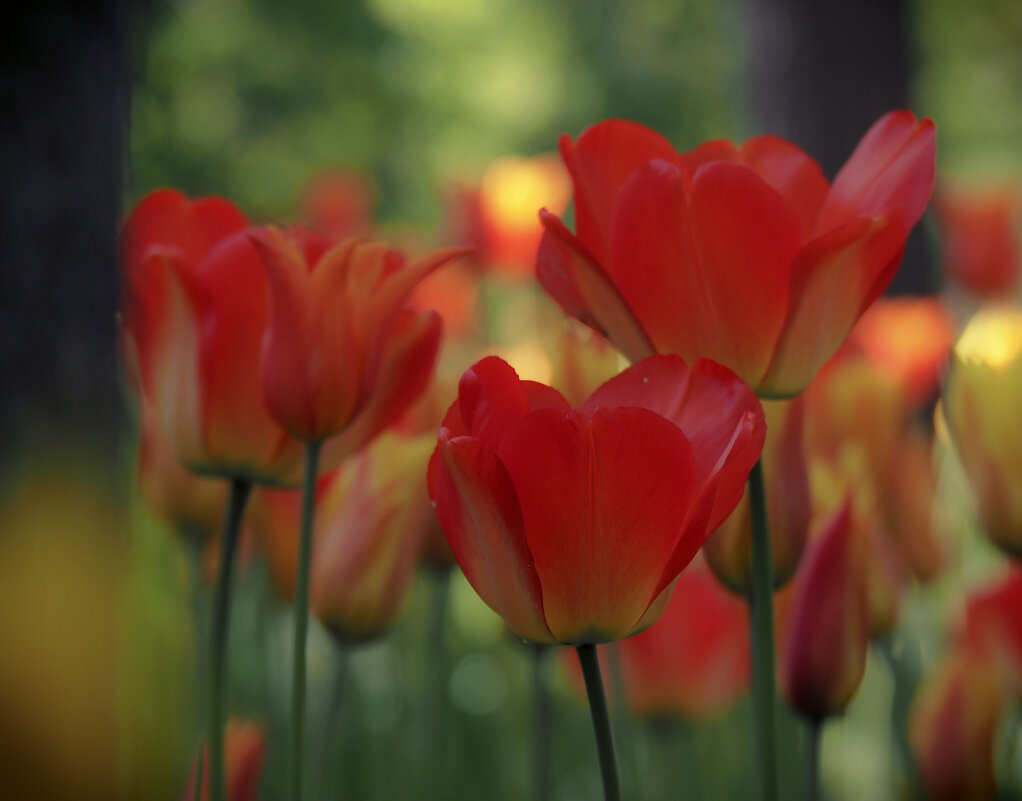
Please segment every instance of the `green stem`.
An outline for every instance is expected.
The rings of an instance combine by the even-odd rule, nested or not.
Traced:
[[[620,791],[609,716],[602,682],[596,648],[594,644],[584,644],[576,647],[579,660],[585,681],[589,705],[593,723],[604,790],[605,801],[620,801]]]
[[[243,514],[251,489],[251,482],[233,477],[230,483],[230,495],[221,540],[220,558],[214,593],[210,646],[209,725],[210,781],[211,801],[223,801],[226,794],[223,759],[223,733],[226,714],[225,671],[230,622],[230,610],[235,559]]]
[[[316,489],[319,459],[322,442],[318,440],[311,440],[306,444],[299,548],[294,601],[295,609],[292,671],[292,715],[290,749],[291,801],[302,801],[304,720],[305,714],[306,666],[306,644],[308,623],[309,585]]]
[[[533,659],[534,712],[533,723],[533,776],[534,784],[532,798],[536,801],[545,801],[549,798],[550,775],[551,719],[551,702],[549,686],[546,675],[547,654],[550,650],[549,646],[535,644],[529,646]]]
[[[320,786],[319,798],[333,797],[332,779],[337,772],[330,773],[329,769],[339,750],[339,738],[338,730],[342,717],[350,656],[350,648],[337,642],[336,649],[336,664],[328,703],[323,721],[322,738],[319,749],[319,765],[315,775],[319,778]]]
[[[447,690],[449,667],[448,646],[446,632],[451,583],[451,570],[438,571],[430,570],[431,592],[427,633],[430,656],[428,663],[426,709],[421,734],[426,737],[425,748],[418,752],[426,756],[425,773],[436,798],[446,799],[449,795],[449,760]]]
[[[919,668],[918,659],[913,650],[904,646],[904,639],[896,642],[891,635],[880,635],[875,641],[890,671],[893,682],[893,693],[890,718],[892,738],[902,774],[895,779],[892,786],[900,788],[903,780],[906,785],[906,796],[911,799],[919,799],[924,796],[914,755],[907,737],[907,722],[919,680]]]
[[[772,593],[773,576],[764,482],[761,462],[757,462],[750,473],[748,483],[749,489],[751,528],[752,593],[750,600],[750,630],[753,665],[752,699],[760,777],[761,797],[766,801],[777,801],[776,723],[776,695]]]
[[[822,736],[823,720],[807,720],[808,734],[806,748],[806,783],[807,801],[820,801],[820,760]]]

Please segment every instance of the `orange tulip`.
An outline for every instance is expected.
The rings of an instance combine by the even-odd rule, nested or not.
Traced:
[[[492,356],[477,363],[462,376],[458,398],[446,416],[429,469],[429,491],[458,563],[478,594],[525,640],[585,645],[622,638],[648,627],[661,612],[671,583],[740,498],[747,476],[760,454],[765,431],[761,408],[749,389],[730,371],[704,359],[689,369],[679,357],[657,357],[642,361],[601,386],[579,410],[572,410],[561,394],[544,385],[521,380],[507,364]]]
[[[246,236],[243,216],[228,202],[214,197],[190,203],[174,190],[158,190],[141,201],[125,223],[122,242],[126,289],[124,320],[129,361],[137,360],[141,388],[181,461],[194,472],[268,482],[296,480],[302,449],[271,417],[262,400],[259,378],[260,355],[267,316],[267,281],[256,250]]]
[[[943,187],[938,192],[935,204],[939,226],[944,269],[949,281],[982,298],[1001,298],[1011,295],[1018,286],[1020,258],[1017,228],[1021,197],[1017,187],[992,187],[984,189],[968,189]]]
[[[324,492],[319,500],[311,573],[311,604],[316,617],[342,642],[359,642],[376,638],[389,628],[396,616],[415,571],[427,522],[433,516],[426,493],[425,470],[433,443],[433,434],[410,438],[386,433],[346,463],[335,480]]]
[[[909,741],[916,758],[920,776],[931,801],[989,801],[995,797],[994,745],[1001,700],[996,675],[988,664],[966,654],[956,653],[945,658],[919,689],[909,720]]]
[[[541,211],[545,231],[537,260],[538,279],[565,311],[607,335],[632,362],[655,353],[677,353],[687,360],[705,356],[729,366],[762,396],[797,395],[839,346],[861,314],[885,289],[899,264],[906,237],[927,206],[934,179],[935,140],[933,123],[904,110],[886,114],[868,131],[833,183],[829,185],[814,161],[789,142],[765,135],[738,146],[717,140],[680,155],[666,139],[640,125],[620,120],[605,121],[585,131],[576,142],[562,136],[561,153],[574,182],[576,233],[572,234],[554,214]]]
[[[763,452],[763,458],[773,570],[773,584],[775,588],[782,586],[791,578],[802,556],[808,534],[810,512],[809,480],[803,445],[803,402],[800,397],[787,401],[763,402],[767,424],[767,436]],[[732,591],[749,596],[752,590],[751,559],[751,535],[748,493],[747,487],[742,502],[703,546],[703,553],[710,568],[721,582]]]
[[[262,392],[271,415],[294,437],[305,440],[320,440],[342,434],[331,446],[333,459],[355,450],[393,421],[423,392],[430,378],[439,345],[441,323],[436,313],[415,313],[404,307],[412,290],[423,277],[464,251],[448,249],[408,266],[401,252],[389,250],[382,244],[350,240],[328,247],[300,231],[290,233],[271,227],[251,233],[269,278],[270,312],[262,359]]]
[[[828,520],[819,534],[811,540],[791,590],[780,660],[780,682],[782,691],[793,708],[809,719],[819,721],[844,709],[858,688],[865,670],[869,636],[869,616],[867,594],[861,563],[861,541],[854,536],[851,504],[847,500]]]
[[[262,727],[254,722],[233,719],[228,722],[224,732],[225,766],[227,794],[226,801],[257,801],[260,776],[265,759],[266,745],[266,734]],[[202,778],[201,793],[196,793],[196,767],[194,764],[181,801],[208,801],[210,796],[209,785],[209,762],[207,748],[203,744]]]

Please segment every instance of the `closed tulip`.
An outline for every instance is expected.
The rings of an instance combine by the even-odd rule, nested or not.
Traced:
[[[1012,691],[1017,698],[1022,698],[1022,569],[1015,564],[1005,576],[972,594],[966,604],[964,627],[964,643],[969,652],[993,665],[999,672],[1003,685]]]
[[[935,205],[939,227],[943,266],[949,282],[978,297],[987,299],[1008,297],[1018,288],[1020,261],[1018,230],[1021,195],[1018,186],[958,187],[943,186],[938,192]]]
[[[633,362],[654,353],[677,353],[687,360],[706,356],[730,367],[762,396],[790,396],[800,392],[844,339],[860,315],[886,288],[899,264],[907,236],[927,206],[934,180],[935,140],[933,123],[905,110],[886,114],[867,133],[831,185],[815,162],[795,146],[778,137],[760,136],[738,147],[721,139],[680,154],[660,135],[636,123],[613,119],[591,127],[575,141],[563,136],[559,147],[574,184],[576,232],[572,234],[556,216],[542,210],[544,233],[536,265],[540,282],[565,311],[607,335]]]
[[[980,312],[967,326],[957,344],[945,388],[942,405],[943,415],[975,498],[979,522],[992,541],[1011,555],[1022,558],[1022,494],[1018,490],[1022,483],[1022,416],[1018,413],[1022,402],[1022,312],[1009,308],[996,308]]]
[[[861,567],[862,543],[854,534],[851,504],[846,501],[827,521],[820,532],[810,542],[793,586],[788,603],[780,663],[780,687],[792,707],[811,721],[819,722],[844,709],[858,688],[865,670],[869,636],[869,612],[866,585]]]
[[[254,801],[258,798],[260,777],[265,759],[266,747],[266,734],[262,726],[250,721],[232,719],[227,725],[224,733],[225,749],[227,801]],[[203,745],[204,757],[202,761],[202,782],[200,791],[196,792],[196,769],[194,765],[181,801],[206,801],[210,798],[208,749]]]
[[[920,687],[910,715],[907,731],[922,782],[931,801],[992,801],[995,797],[994,749],[1001,704],[1000,691],[995,673],[989,664],[966,653],[957,652],[945,657]]]
[[[507,364],[492,356],[475,364],[461,378],[458,397],[446,416],[429,469],[429,491],[453,551],[465,575],[482,599],[503,617],[514,632],[528,641],[579,645],[615,640],[647,628],[661,612],[671,583],[739,500],[745,481],[762,448],[764,429],[762,411],[752,392],[729,371],[705,360],[688,368],[678,356],[644,360],[603,385],[576,411],[558,392],[544,385],[521,380]]]
[[[126,221],[122,238],[126,288],[124,319],[128,349],[137,361],[142,389],[181,461],[194,472],[272,483],[297,480],[302,447],[271,416],[263,401],[259,375],[263,336],[267,320],[267,281],[258,253],[246,235],[245,220],[229,202],[214,197],[189,203],[177,192],[162,189],[142,200]]]

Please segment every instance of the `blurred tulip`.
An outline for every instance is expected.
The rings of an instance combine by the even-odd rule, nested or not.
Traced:
[[[964,643],[969,652],[979,658],[983,659],[997,668],[1003,684],[1022,701],[1022,569],[1013,564],[1007,575],[992,585],[970,595],[966,602],[964,633]]]
[[[647,630],[618,643],[626,698],[633,714],[642,718],[674,714],[693,721],[706,720],[722,712],[748,690],[750,666],[747,604],[722,589],[698,558],[679,575],[666,608],[657,622]]]
[[[540,282],[565,311],[607,335],[632,362],[654,353],[676,353],[688,360],[706,356],[727,365],[764,397],[799,394],[843,341],[859,316],[885,290],[900,262],[906,238],[926,207],[934,181],[935,136],[932,122],[904,110],[887,114],[872,126],[830,186],[813,160],[788,141],[764,135],[737,147],[719,139],[680,155],[665,138],[635,123],[612,119],[587,129],[576,142],[562,136],[560,150],[573,180],[577,234],[572,234],[552,212],[540,212],[545,228],[536,266]]]
[[[143,392],[182,462],[194,472],[265,482],[296,480],[302,448],[272,419],[263,402],[259,379],[260,356],[267,317],[267,282],[257,251],[246,236],[243,216],[226,200],[211,198],[190,203],[174,190],[158,190],[141,201],[125,223],[122,238],[126,291],[124,318],[127,346],[137,360]]]
[[[168,439],[161,429],[155,413],[150,404],[142,398],[141,427],[138,455],[138,470],[141,493],[145,503],[178,533],[195,542],[206,542],[215,537],[222,523],[227,503],[228,485],[221,480],[198,476],[185,469]]]
[[[478,190],[461,194],[456,205],[455,241],[468,241],[474,246],[476,257],[485,269],[516,278],[532,277],[542,230],[535,213],[544,206],[562,214],[570,199],[570,185],[568,177],[555,155],[545,154],[533,157],[506,156],[496,160],[484,172]]]
[[[418,562],[424,530],[433,514],[426,494],[425,471],[435,438],[431,433],[410,439],[388,432],[347,462],[319,500],[311,580],[311,606],[318,619],[342,642],[360,642],[378,637],[387,630],[395,619]]]
[[[819,533],[810,541],[791,590],[780,660],[780,686],[790,705],[803,716],[816,722],[843,711],[858,688],[865,670],[869,636],[869,617],[867,591],[861,564],[863,543],[854,536],[851,502],[847,501],[826,522]]]
[[[294,437],[309,441],[341,436],[330,445],[334,459],[353,452],[393,421],[424,391],[433,369],[440,339],[440,319],[434,312],[415,313],[404,306],[418,281],[463,251],[447,250],[408,266],[402,253],[386,249],[383,244],[349,240],[328,248],[298,230],[290,233],[271,227],[250,234],[269,276],[270,313],[262,357],[262,393],[271,414]]]
[[[303,187],[298,205],[299,219],[305,224],[336,242],[352,237],[371,237],[374,229],[373,215],[376,199],[371,180],[364,174],[354,169],[336,168],[323,171],[312,176]]]
[[[876,370],[892,378],[901,391],[907,406],[914,409],[933,398],[939,388],[941,373],[948,357],[954,337],[954,327],[949,313],[938,297],[903,297],[879,300],[868,309],[852,330],[848,342],[849,350],[861,352]]]
[[[551,387],[520,380],[507,364],[493,357],[478,362],[462,376],[458,399],[447,413],[429,469],[429,491],[456,557],[471,585],[520,637],[536,642],[597,643],[627,636],[649,626],[661,612],[669,585],[738,501],[750,469],[759,457],[765,432],[761,409],[753,394],[729,371],[704,359],[690,369],[678,357],[659,357],[641,362],[601,386],[577,412]]]
[[[999,687],[991,667],[982,661],[959,652],[945,657],[920,687],[909,719],[909,738],[923,784],[931,801],[989,801],[995,797],[994,744],[1000,708]]]
[[[425,277],[413,290],[409,304],[416,309],[436,311],[443,319],[445,336],[465,337],[474,333],[478,324],[478,305],[479,285],[478,278],[463,259]]]
[[[257,801],[260,777],[265,759],[266,745],[266,735],[262,726],[254,722],[232,719],[227,722],[224,735],[226,786],[226,801]],[[194,763],[181,801],[206,801],[210,798],[208,750],[204,743],[203,749],[201,793],[196,794],[196,766]]]
[[[911,427],[900,437],[889,469],[879,483],[880,499],[887,537],[896,550],[902,562],[917,580],[924,582],[934,579],[947,561],[946,549],[940,537],[942,521],[934,512],[937,496],[937,478],[933,460],[933,436]]]
[[[1019,279],[1019,247],[1017,229],[1021,196],[1017,187],[993,187],[983,190],[942,187],[938,192],[935,204],[939,226],[944,268],[948,281],[981,298],[1003,298],[1012,294],[1017,287]]]
[[[1013,557],[1022,557],[1022,494],[1017,490],[1022,484],[1022,416],[1019,412],[1022,401],[1022,312],[1007,307],[982,311],[971,320],[957,343],[942,402],[943,415],[976,500],[979,520],[989,538]]]
[[[767,434],[763,455],[774,587],[778,588],[789,580],[799,563],[807,538],[811,512],[808,473],[803,445],[803,402],[800,397],[787,401],[764,401],[763,406],[767,424]],[[749,597],[752,590],[751,557],[751,534],[748,492],[747,487],[742,500],[733,512],[703,546],[703,553],[710,568],[721,582],[732,591]]]

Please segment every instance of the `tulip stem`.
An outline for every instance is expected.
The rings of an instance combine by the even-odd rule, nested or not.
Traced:
[[[806,775],[807,779],[806,794],[807,801],[819,801],[820,795],[820,763],[823,721],[813,719],[807,721],[808,734],[806,746]]]
[[[244,510],[251,490],[251,482],[233,477],[230,482],[230,495],[221,538],[219,563],[214,593],[210,641],[209,728],[208,734],[209,750],[211,801],[224,801],[226,793],[223,759],[223,733],[226,714],[225,669],[230,626],[230,611],[235,560]]]
[[[576,647],[579,660],[585,681],[587,696],[594,728],[604,790],[605,801],[620,801],[619,783],[609,716],[597,655],[596,646],[592,644],[584,644]]]
[[[534,694],[533,745],[533,778],[534,784],[532,797],[537,801],[547,801],[549,794],[550,777],[551,703],[550,690],[546,674],[547,655],[551,649],[547,646],[540,644],[529,644],[532,658]]]
[[[305,715],[306,665],[306,645],[308,622],[310,570],[316,489],[321,440],[309,440],[306,445],[303,479],[301,521],[295,594],[292,689],[292,713],[290,746],[291,796],[292,801],[302,801],[304,719]]]
[[[776,695],[772,593],[772,564],[762,463],[758,461],[751,471],[748,480],[750,505],[751,530],[752,593],[750,599],[750,630],[753,665],[752,698],[760,776],[761,796],[765,801],[777,801],[776,726]]]

